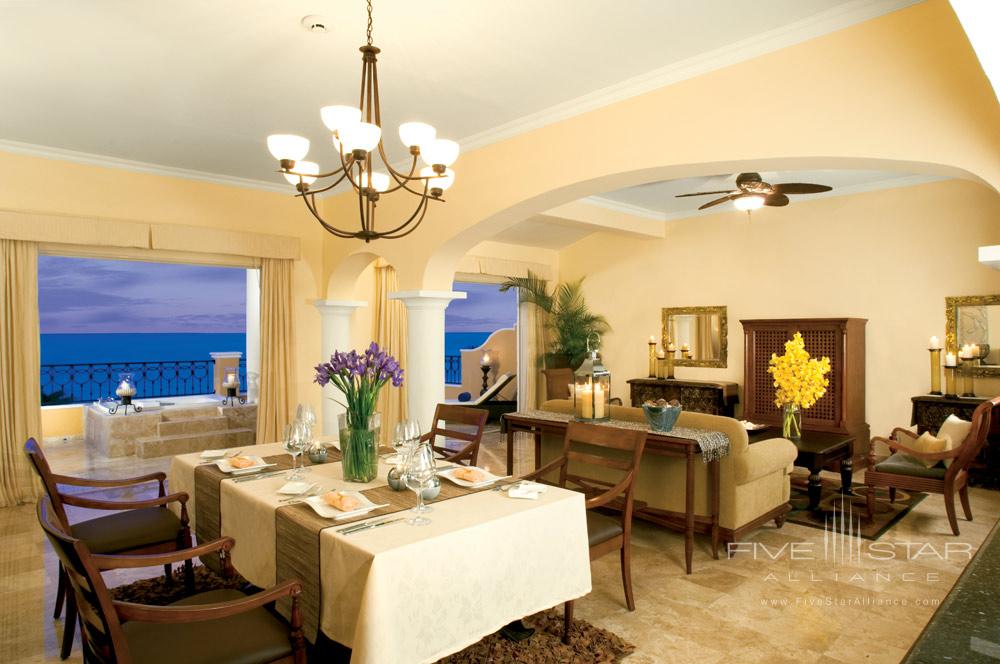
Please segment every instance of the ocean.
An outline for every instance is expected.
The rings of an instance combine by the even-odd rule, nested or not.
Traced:
[[[484,343],[493,332],[445,332],[445,356],[459,356],[462,349],[471,349],[476,348]]]
[[[227,352],[238,351],[246,353],[246,335],[242,333],[119,333],[99,334],[41,334],[41,365],[176,361],[209,361],[211,352]]]

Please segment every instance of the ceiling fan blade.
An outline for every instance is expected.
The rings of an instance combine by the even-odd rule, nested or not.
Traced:
[[[775,193],[769,195],[764,198],[764,205],[769,206],[785,206],[789,204],[789,199],[786,195],[779,193]]]
[[[736,192],[730,189],[731,190],[690,193],[677,195],[674,197],[684,197],[697,196],[719,194],[728,194]]]
[[[824,185],[804,183],[782,183],[773,185],[773,189],[774,193],[787,194],[810,194],[831,191],[832,187]]]
[[[733,194],[731,195],[725,196],[714,200],[700,206],[698,209],[701,210],[726,202],[742,196],[742,194]]]

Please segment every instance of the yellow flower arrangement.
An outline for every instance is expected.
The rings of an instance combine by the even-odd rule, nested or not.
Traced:
[[[827,356],[818,360],[810,358],[810,354],[804,349],[804,341],[800,332],[796,332],[791,340],[785,342],[785,353],[781,356],[772,354],[768,371],[774,378],[775,402],[779,409],[789,404],[808,409],[824,396],[829,383],[825,376],[830,370],[830,360]]]

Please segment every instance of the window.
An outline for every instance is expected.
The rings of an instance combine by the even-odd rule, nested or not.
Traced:
[[[462,383],[462,369],[461,350],[480,348],[496,330],[515,327],[518,314],[517,293],[513,290],[501,293],[497,284],[461,282],[454,282],[453,290],[468,293],[466,300],[452,300],[445,313],[445,383],[456,385]]]
[[[244,358],[241,362],[241,382],[245,385],[247,334],[247,269],[240,268],[42,255],[39,259],[39,306],[41,341],[41,405],[89,402],[113,395],[121,373],[131,373],[136,384],[138,399],[213,393],[213,361],[209,353],[240,351]]]

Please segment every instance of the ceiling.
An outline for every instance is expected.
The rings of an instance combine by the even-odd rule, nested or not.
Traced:
[[[263,143],[267,134],[287,132],[304,134],[315,142],[309,158],[328,165],[335,154],[317,113],[321,105],[352,102],[358,93],[364,22],[362,0],[0,0],[0,149],[27,151],[35,145],[275,184],[282,182]],[[638,92],[711,68],[807,39],[910,4],[916,0],[699,0],[547,0],[508,0],[501,2],[375,0],[374,37],[381,49],[380,80],[388,146],[398,145],[394,128],[403,121],[420,119],[438,126],[441,136],[459,139],[469,148]],[[326,15],[329,32],[312,35],[298,24],[306,14]]]

